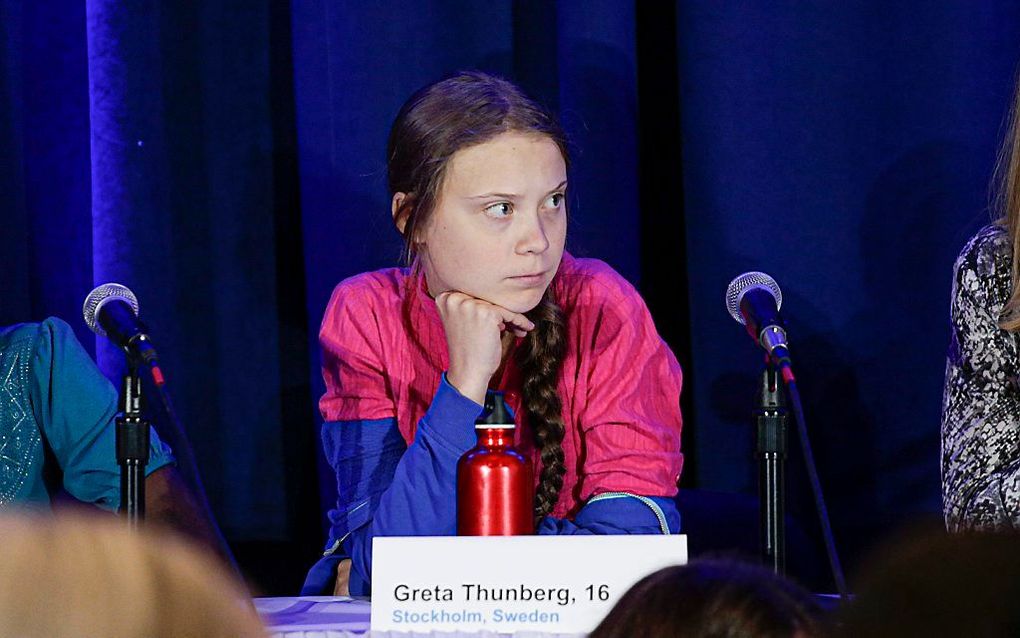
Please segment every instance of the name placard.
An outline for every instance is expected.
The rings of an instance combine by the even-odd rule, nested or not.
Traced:
[[[539,631],[558,633],[586,633],[593,629],[631,585],[658,568],[687,562],[686,535],[655,536],[649,535],[583,536],[443,537],[382,537],[373,540],[371,629],[381,631],[489,631],[498,632]]]

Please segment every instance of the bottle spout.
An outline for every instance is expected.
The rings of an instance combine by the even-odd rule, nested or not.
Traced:
[[[514,419],[507,406],[505,400],[504,393],[499,391],[488,390],[486,394],[484,407],[482,412],[476,421],[476,427],[495,428],[499,427],[508,428],[514,427]]]

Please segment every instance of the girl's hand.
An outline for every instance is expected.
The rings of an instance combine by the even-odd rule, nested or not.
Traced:
[[[536,326],[525,316],[502,307],[457,291],[449,291],[438,294],[435,299],[447,338],[450,363],[446,378],[462,395],[480,404],[484,404],[485,394],[492,376],[499,368],[503,354],[501,338],[504,331],[508,331],[521,338]]]
[[[349,586],[352,563],[351,559],[342,559],[337,566],[337,577],[335,583],[333,596],[350,596]]]

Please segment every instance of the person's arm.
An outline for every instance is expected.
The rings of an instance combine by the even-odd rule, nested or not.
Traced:
[[[482,406],[463,395],[443,376],[428,411],[417,425],[413,442],[407,446],[398,430],[386,359],[382,352],[381,332],[392,327],[378,322],[386,313],[376,308],[370,280],[358,277],[338,285],[327,308],[320,331],[326,392],[319,402],[324,421],[323,434],[324,451],[337,476],[338,504],[329,514],[331,529],[325,557],[311,569],[302,591],[306,594],[345,591],[343,579],[333,582],[337,574],[350,574],[349,592],[366,594],[371,571],[371,539],[377,535],[451,534],[455,532],[456,462],[475,442],[473,424]],[[497,350],[500,330],[495,328]]]
[[[120,470],[116,459],[115,436],[115,420],[118,404],[118,393],[79,344],[70,327],[60,319],[50,318],[39,324],[39,333],[30,367],[32,380],[31,397],[37,422],[62,471],[64,488],[75,499],[115,511],[120,506]],[[148,476],[174,461],[168,448],[150,429],[150,459],[145,469]]]
[[[539,524],[537,533],[552,535],[577,535],[674,534],[680,532],[680,514],[673,498],[663,497],[649,497],[632,494],[614,493],[602,493],[589,500],[573,519],[546,517]]]
[[[483,407],[458,393],[444,378],[439,387],[429,409],[418,424],[414,440],[397,464],[391,484],[380,496],[371,520],[365,525],[351,533],[343,545],[352,559],[352,591],[363,591],[370,583],[372,538],[381,536],[456,535],[456,466],[461,456],[475,444],[473,424]]]
[[[1016,337],[998,327],[997,314],[1009,292],[995,274],[988,240],[979,238],[964,250],[955,267],[951,314],[952,332],[946,372],[941,428],[943,505],[947,528],[951,531],[981,528],[1020,527],[1020,389],[1018,375]]]
[[[220,558],[224,565],[238,573],[238,568],[229,547],[207,509],[201,505],[186,484],[176,466],[171,464],[162,466],[146,475],[145,484],[146,523],[168,528],[174,532],[184,535]]]
[[[338,506],[331,513],[331,545],[324,558],[311,572],[303,590],[305,594],[322,593],[339,569],[348,579],[339,578],[332,591],[341,594],[367,595],[369,591],[373,537],[381,536],[453,535],[456,531],[456,466],[459,458],[476,443],[472,425],[482,406],[464,397],[447,382],[444,375],[429,409],[418,424],[413,443],[406,447],[393,419],[325,423],[323,430],[324,449],[338,479]]]
[[[31,366],[33,385],[30,396],[45,439],[62,471],[64,488],[75,499],[115,511],[120,507],[120,469],[116,459],[116,417],[118,404],[118,393],[101,373],[77,340],[69,326],[59,319],[51,318],[41,323]],[[150,447],[145,480],[146,522],[169,526],[201,543],[231,566],[232,560],[212,521],[199,507],[177,472],[170,450],[150,427]]]
[[[592,347],[584,352],[585,403],[578,420],[585,451],[584,463],[580,473],[582,507],[572,520],[543,519],[538,533],[577,534],[658,534],[679,532],[680,516],[674,500],[682,464],[680,449],[681,416],[679,403],[682,375],[675,357],[658,334],[646,306],[634,288],[612,271],[589,283],[576,306],[578,331]]]

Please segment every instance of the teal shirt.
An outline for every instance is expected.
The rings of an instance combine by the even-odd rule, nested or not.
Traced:
[[[47,504],[62,477],[63,488],[74,498],[115,511],[120,505],[120,470],[116,460],[114,420],[118,405],[118,393],[84,350],[67,324],[55,317],[38,324],[21,324],[0,330],[0,507],[12,504]],[[150,457],[146,470],[147,475],[174,461],[169,449],[151,430]]]

